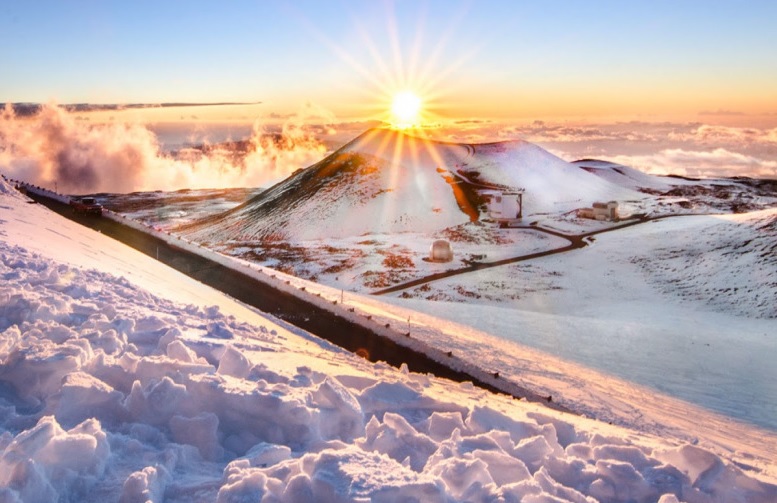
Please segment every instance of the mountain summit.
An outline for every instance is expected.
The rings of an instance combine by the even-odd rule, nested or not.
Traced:
[[[521,140],[482,144],[441,142],[387,129],[371,129],[319,162],[298,172],[234,209],[187,225],[176,230],[192,239],[203,242],[250,241],[265,239],[292,239],[303,240],[404,232],[433,232],[486,217],[485,201],[480,193],[487,190],[525,190],[524,215],[570,210],[600,200],[634,197],[636,193],[605,180],[557,157],[538,146]]]

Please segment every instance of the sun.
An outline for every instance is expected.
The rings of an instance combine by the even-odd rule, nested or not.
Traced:
[[[396,93],[393,98],[391,106],[392,124],[394,127],[402,129],[407,128],[416,127],[420,125],[420,117],[423,103],[420,97],[415,93],[407,90]]]

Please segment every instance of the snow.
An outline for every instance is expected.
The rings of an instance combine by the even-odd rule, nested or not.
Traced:
[[[612,183],[635,190],[646,189],[659,190],[666,191],[676,186],[689,185],[693,183],[680,178],[672,177],[672,178],[653,175],[648,174],[628,166],[600,160],[588,159],[573,162],[573,164],[582,168]]]
[[[0,180],[0,465],[0,500],[5,501],[591,501],[775,501],[777,491],[773,459],[730,436],[728,451],[709,443],[621,427],[429,376],[371,363],[235,301],[101,235],[69,222],[26,200]]]
[[[567,162],[536,145],[523,141],[512,141],[481,145],[475,145],[472,158],[462,161],[460,168],[467,176],[478,173],[478,180],[484,183],[512,187],[521,187],[526,190],[523,199],[525,217],[549,213],[567,212],[582,207],[589,206],[596,201],[623,200],[638,200],[647,199],[645,195],[592,174],[571,163]]]
[[[480,350],[479,343],[491,334],[543,350],[680,398],[731,417],[775,430],[775,402],[774,340],[775,320],[769,318],[775,292],[773,255],[769,255],[774,209],[746,214],[722,216],[685,216],[647,223],[589,239],[589,247],[579,251],[436,282],[394,295],[411,299],[384,299],[410,309],[396,311],[354,295],[341,293],[340,288],[353,288],[358,272],[380,267],[381,257],[362,256],[357,267],[320,277],[338,291],[289,277],[284,280],[354,308],[358,315],[346,315],[358,322],[361,314],[374,316],[376,331],[388,322],[393,328],[387,333],[413,330],[413,347],[425,352],[436,350],[442,362],[453,364],[447,353],[474,355],[482,367],[498,370],[504,375],[520,375],[525,387],[538,390],[591,415],[642,429],[633,407],[628,406],[630,387],[616,399],[619,404],[605,410],[591,408],[591,404],[608,402],[594,390],[586,389],[581,398],[576,396],[580,383],[559,382],[534,361],[524,357],[524,347],[498,345],[504,354]],[[537,241],[536,236],[548,236],[533,230],[500,231],[501,246],[487,246],[489,258],[509,251],[518,254],[536,251],[543,246],[557,246],[565,240]],[[358,242],[328,241],[328,249],[357,249]],[[419,274],[441,271],[440,264],[418,262]],[[403,249],[419,249],[419,239],[397,238]],[[451,319],[468,326],[447,326],[438,319]],[[425,322],[418,310],[437,316]],[[470,244],[471,252],[484,250],[482,245]],[[600,375],[587,381],[608,380]],[[401,335],[396,342],[407,344]],[[571,219],[570,225],[583,225]]]
[[[489,159],[492,183],[509,183],[517,165],[523,174],[564,173],[563,179],[598,177],[624,189],[660,192],[662,196],[618,202],[621,215],[643,213],[680,216],[586,238],[585,250],[429,283],[394,295],[412,299],[388,301],[457,321],[481,331],[537,347],[742,420],[775,430],[775,371],[771,361],[777,350],[773,341],[777,266],[774,260],[774,210],[775,200],[769,181],[727,179],[700,181],[648,175],[628,167],[594,159],[568,164],[524,141],[485,145],[443,144],[378,131],[363,135],[343,150],[390,158],[401,165],[425,164],[448,158],[447,169],[470,170],[459,162]],[[284,242],[276,248],[269,242],[229,242],[229,235],[216,233],[210,248],[346,291],[369,292],[426,276],[468,266],[471,262],[486,262],[560,248],[569,241],[540,232],[543,228],[573,235],[611,230],[618,224],[581,219],[557,213],[539,216],[528,229],[497,229],[481,222],[457,225],[436,233],[407,232]],[[445,265],[425,261],[430,243],[438,237],[452,238],[455,250],[454,261]],[[382,319],[393,326],[414,316],[410,311],[405,317],[387,313]],[[439,349],[449,347],[443,337],[428,346]],[[370,213],[356,212],[351,219],[363,222]],[[562,190],[572,190],[572,184],[561,181]],[[731,215],[746,208],[750,213]],[[578,187],[596,188],[586,182]],[[330,291],[330,299],[341,297]]]
[[[652,201],[653,197],[605,180],[557,157],[535,145],[520,141],[478,145],[445,143],[384,129],[373,129],[366,132],[324,160],[299,172],[231,211],[181,227],[180,232],[188,238],[203,243],[235,243],[279,240],[304,241],[320,239],[338,239],[368,235],[393,235],[412,232],[430,234],[478,220],[484,207],[476,191],[495,188],[524,189],[524,217],[568,212],[600,200]]]
[[[405,295],[422,299],[434,298],[435,302],[395,299],[394,303],[466,324],[470,327],[541,349],[667,393],[734,417],[775,430],[777,414],[777,368],[773,364],[777,343],[771,335],[777,330],[774,307],[777,300],[777,263],[769,248],[775,246],[774,225],[777,209],[744,214],[712,217],[688,216],[662,220],[598,236],[595,242],[585,249],[492,270],[480,271],[476,277],[464,276],[438,281],[425,288],[411,290]],[[502,284],[500,301],[494,301],[493,284]]]

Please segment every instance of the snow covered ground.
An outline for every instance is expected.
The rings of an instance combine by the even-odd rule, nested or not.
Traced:
[[[712,217],[686,216],[648,223],[597,236],[593,245],[576,251],[442,280],[395,295],[397,304],[448,319],[531,346],[653,388],[735,418],[777,430],[777,367],[773,363],[777,351],[775,307],[777,303],[777,209],[745,214]]]
[[[230,299],[130,249],[34,205],[0,181],[0,498],[4,501],[531,501],[773,502],[777,497],[774,435],[717,420],[690,407],[701,436],[678,419],[673,423],[680,436],[630,429],[485,392],[473,387],[370,363]],[[666,399],[643,390],[630,407]],[[464,348],[465,337],[454,340],[455,351],[478,353],[479,340]],[[618,381],[604,378],[594,384],[604,389]],[[554,369],[560,374],[577,368],[573,365]]]
[[[645,197],[620,203],[620,214],[684,215],[588,238],[586,249],[433,282],[396,293],[387,302],[461,323],[473,329],[538,348],[749,423],[777,431],[777,368],[771,362],[777,354],[777,343],[771,335],[777,330],[777,275],[776,182],[741,178],[700,180],[652,176],[626,166],[591,159],[567,164],[531,145],[520,142],[472,146],[441,143],[435,156],[412,142],[399,149],[396,136],[365,135],[348,148],[388,156],[413,165],[449,160],[449,168],[492,183],[519,183],[519,178],[541,183],[541,170],[554,169],[564,175],[554,181],[561,188],[555,199],[562,202],[579,187],[590,187],[590,175]],[[568,240],[532,229],[500,229],[486,222],[458,223],[451,219],[449,227],[435,233],[409,232],[365,234],[337,239],[254,241],[227,240],[208,243],[213,249],[345,291],[367,292],[478,262],[488,262],[566,246]],[[580,219],[564,210],[528,218],[542,227],[572,235],[610,229],[613,223]],[[429,243],[442,236],[454,243],[455,261],[445,264],[425,262]],[[349,216],[366,230],[371,213],[364,211]],[[525,373],[523,368],[502,363],[492,365],[503,373]],[[440,337],[431,346],[445,349],[449,343]],[[437,169],[422,172],[437,177]],[[572,400],[565,392],[560,400]]]

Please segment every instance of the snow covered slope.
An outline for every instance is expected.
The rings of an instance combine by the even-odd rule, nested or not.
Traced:
[[[535,214],[566,212],[577,208],[589,206],[595,201],[624,200],[635,200],[646,199],[645,195],[613,183],[580,169],[575,165],[559,158],[536,145],[522,141],[505,142],[473,145],[473,153],[471,158],[464,160],[459,168],[462,173],[483,183],[511,187],[521,187],[525,189],[524,200],[524,214],[528,216]]]
[[[777,275],[775,223],[777,208],[748,214],[717,216],[685,216],[657,221],[597,236],[595,242],[586,249],[442,280],[398,294],[392,302],[536,348],[651,388],[731,417],[777,431],[777,366],[773,365],[777,349]],[[507,373],[511,362],[507,357],[497,368]],[[513,373],[520,374],[521,365],[516,364]]]
[[[520,141],[478,145],[446,143],[415,137],[391,130],[373,128],[322,161],[301,171],[235,209],[181,228],[180,232],[197,241],[215,243],[280,239],[303,240],[408,232],[431,233],[479,219],[485,208],[476,191],[490,187],[525,188],[524,214],[528,216],[539,213],[562,212],[588,205],[597,200],[624,199],[643,199],[651,197],[611,183],[566,162],[535,145]]]
[[[394,160],[395,148],[400,143],[385,141],[393,138],[399,142],[406,136],[379,130],[371,130],[355,141],[318,163],[301,171],[237,208],[211,219],[207,219],[185,229],[183,233],[196,240],[214,242],[285,238],[302,239],[354,236],[370,233],[393,233],[411,230],[432,231],[468,221],[468,216],[459,209],[450,186],[435,169],[435,165],[423,147],[428,143],[410,139]],[[412,156],[417,156],[418,162],[409,162]]]
[[[630,167],[601,160],[585,159],[572,163],[582,169],[602,179],[622,187],[657,196],[652,204],[643,205],[643,210],[654,210],[664,214],[669,207],[675,212],[680,211],[738,213],[752,212],[775,206],[777,202],[777,181],[768,179],[755,179],[744,177],[709,179],[695,179],[676,176],[662,176],[647,174]]]
[[[762,458],[733,450],[750,461],[736,466],[726,454],[676,440],[662,439],[489,393],[472,387],[367,362],[236,302],[90,230],[63,219],[26,200],[0,180],[0,492],[1,501],[289,501],[523,501],[620,502],[735,501],[765,503],[777,499],[776,479]]]
[[[693,184],[693,182],[682,178],[651,175],[630,167],[606,161],[593,159],[585,159],[571,163],[586,171],[611,182],[611,183],[636,190],[644,189],[661,190],[668,190],[675,186]]]

